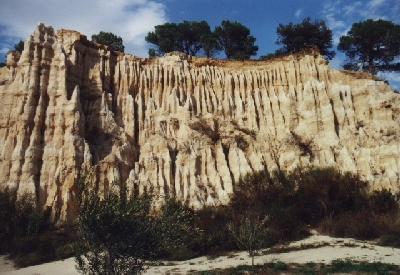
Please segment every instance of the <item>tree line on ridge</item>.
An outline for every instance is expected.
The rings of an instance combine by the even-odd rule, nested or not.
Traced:
[[[247,59],[257,54],[258,48],[255,44],[256,38],[250,34],[250,29],[238,22],[225,20],[212,31],[207,21],[184,21],[180,23],[173,23],[169,22],[155,26],[154,31],[148,33],[144,40],[153,46],[148,51],[150,57],[162,56],[166,53],[176,51],[183,52],[189,55],[204,55],[208,57],[212,57],[223,51],[227,59]],[[337,49],[346,55],[347,60],[343,67],[348,70],[360,70],[375,74],[381,71],[400,71],[400,63],[397,59],[400,55],[400,25],[383,19],[375,20],[369,19],[361,22],[354,23],[346,35],[341,36]],[[332,60],[336,53],[333,49],[332,29],[328,28],[323,20],[311,21],[311,17],[306,17],[301,23],[295,24],[291,22],[287,24],[279,24],[276,30],[277,36],[276,44],[281,46],[275,52],[261,56],[260,60],[299,51],[310,46],[316,46],[324,57],[328,60]],[[105,34],[92,35],[92,40],[112,46],[115,50],[124,51],[121,37],[114,37],[120,42],[118,47],[114,47],[115,43],[105,39]]]
[[[175,51],[183,52],[189,55],[204,55],[208,57],[213,57],[223,51],[227,59],[247,59],[257,54],[258,48],[255,44],[256,38],[250,34],[250,29],[238,22],[225,20],[212,31],[207,21],[185,21],[178,23],[169,22],[155,26],[154,30],[146,34],[145,41],[152,45],[148,51],[149,57],[161,56],[167,53]],[[375,20],[370,19],[354,23],[346,35],[341,36],[337,49],[346,55],[347,60],[343,67],[348,70],[360,70],[375,74],[380,72],[400,71],[400,25],[381,19]],[[336,53],[333,49],[332,30],[328,28],[323,20],[311,21],[310,17],[306,17],[301,23],[295,24],[291,22],[287,24],[279,24],[276,30],[277,36],[276,44],[281,46],[275,52],[262,55],[259,59],[265,59],[299,51],[306,47],[316,46],[324,57],[328,60],[332,60]],[[123,44],[122,38],[110,32],[101,32],[91,36],[93,42],[110,46],[113,50],[123,52],[125,48]],[[13,46],[16,51],[22,52],[24,42],[20,42]],[[0,62],[0,67],[6,64]]]

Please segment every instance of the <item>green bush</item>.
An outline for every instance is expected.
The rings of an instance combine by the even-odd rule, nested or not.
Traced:
[[[281,261],[279,261],[275,263],[273,267],[274,270],[277,271],[287,270],[288,268],[287,264]]]
[[[268,227],[270,228],[271,240],[269,246],[274,241],[282,242],[288,240],[295,239],[302,235],[304,225],[297,217],[296,193],[295,182],[289,175],[282,171],[276,172],[271,175],[265,170],[248,175],[239,181],[232,195],[229,206],[232,210],[235,216],[239,218],[249,212],[261,216],[269,216]]]
[[[307,168],[299,168],[290,173],[278,171],[271,174],[265,170],[248,175],[239,181],[234,190],[229,207],[238,218],[246,212],[271,216],[267,226],[271,229],[271,238],[278,242],[290,241],[305,236],[309,225],[320,228],[324,232],[335,236],[368,239],[376,238],[382,235],[387,234],[394,230],[394,221],[398,220],[399,207],[395,196],[388,190],[374,191],[371,195],[368,191],[368,184],[356,175],[347,172],[343,173],[331,167],[324,168],[311,167]]]
[[[378,244],[382,246],[389,246],[393,247],[400,248],[400,235],[394,234],[389,234],[391,233],[384,235],[380,237]]]
[[[11,255],[13,259],[17,266],[22,267],[30,266],[52,261],[56,259],[56,251],[51,240],[41,236],[39,237],[30,237],[18,238],[13,247]]]
[[[195,216],[195,225],[201,232],[200,238],[197,242],[197,244],[194,248],[198,255],[217,255],[222,253],[226,251],[230,251],[238,248],[235,242],[231,237],[227,228],[226,224],[234,218],[234,216],[230,208],[223,206],[217,207],[204,207],[203,209],[196,211]]]
[[[392,212],[398,210],[398,205],[396,197],[390,190],[382,189],[384,190],[377,190],[373,191],[371,195],[369,197],[369,209],[375,213],[381,213],[379,214]]]
[[[347,260],[335,260],[331,262],[331,267],[324,270],[327,274],[336,273],[347,273],[358,272],[370,274],[398,274],[399,267],[393,264],[388,264],[377,262],[370,263],[366,262],[354,262]]]
[[[44,232],[36,237],[26,237],[18,238],[13,244],[13,248],[10,250],[12,259],[19,268],[48,262],[58,260],[62,260],[74,256],[72,247],[76,239],[75,230],[77,229],[73,227],[64,227],[62,228],[49,228]]]
[[[343,173],[333,168],[321,168],[311,167],[313,168],[298,169],[293,172],[291,176],[295,178],[297,189],[296,194],[297,206],[299,213],[299,218],[306,223],[313,224],[319,223],[323,219],[327,217],[335,217],[346,212],[364,208],[368,202],[367,182],[361,181],[358,176],[347,173]]]
[[[384,246],[388,246],[400,248],[400,215],[399,211],[397,211],[390,215],[388,215],[392,218],[390,220],[390,224],[387,229],[387,232],[380,237],[379,244]]]
[[[129,195],[123,187],[115,188],[116,184],[100,193],[91,187],[100,185],[98,184],[85,183],[85,180],[80,180],[78,188],[79,215],[77,229],[77,241],[74,247],[76,266],[81,272],[93,274],[141,274],[146,270],[145,261],[155,259],[159,257],[176,258],[181,259],[190,255],[190,246],[198,231],[194,226],[194,212],[184,207],[173,199],[166,200],[159,211],[154,211],[153,197],[147,194],[143,194],[139,196]]]
[[[77,269],[84,273],[97,274],[141,274],[145,269],[144,262],[140,259],[147,259],[153,256],[154,248],[156,244],[150,212],[152,199],[149,195],[144,195],[140,197],[128,197],[126,192],[118,192],[113,190],[112,187],[104,192],[101,197],[95,190],[91,190],[86,186],[79,186],[84,189],[79,192],[80,196],[79,198],[78,239],[74,247]]]
[[[2,244],[0,252],[5,252],[11,248],[14,244],[25,238],[36,238],[43,229],[45,225],[45,221],[44,212],[41,206],[37,204],[35,195],[27,193],[18,194],[16,189],[6,187],[1,189],[0,190],[0,240]]]
[[[361,210],[363,211],[345,213],[335,218],[326,219],[322,221],[320,227],[321,231],[332,236],[339,237],[348,237],[365,240],[378,238],[380,236],[387,233],[387,231],[390,227],[392,217],[386,216],[380,216],[372,213],[366,210]]]
[[[179,202],[173,198],[170,198],[162,205],[160,211],[156,217],[156,235],[158,239],[158,249],[159,249],[157,257],[163,257],[164,259],[175,260],[185,260],[193,257],[197,255],[195,250],[198,244],[199,237],[201,236],[201,231],[194,225],[194,211],[184,206]]]

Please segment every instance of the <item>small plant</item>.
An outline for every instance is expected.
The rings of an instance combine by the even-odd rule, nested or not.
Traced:
[[[309,155],[312,159],[314,157],[312,149],[313,142],[312,139],[305,139],[299,135],[292,131],[293,132],[291,132],[294,144],[296,144],[300,149],[302,153],[302,157],[303,156]]]
[[[315,270],[309,267],[305,266],[300,266],[302,267],[298,267],[295,272],[297,274],[312,275],[316,274]]]
[[[261,221],[259,217],[252,218],[248,215],[243,219],[241,220],[239,226],[235,226],[233,222],[229,222],[227,226],[230,233],[234,238],[237,242],[240,247],[246,250],[249,254],[252,260],[252,267],[254,267],[254,258],[257,252],[266,242],[268,235],[269,230],[266,226],[266,222],[268,221],[269,217],[265,216]]]
[[[324,269],[324,272],[329,274],[334,273],[349,273],[354,272],[372,274],[398,274],[400,268],[396,265],[377,262],[370,263],[366,262],[354,262],[347,260],[335,260],[331,262],[331,266]]]
[[[380,237],[378,244],[382,246],[388,246],[393,247],[400,248],[400,235],[394,234],[396,233],[390,233],[392,234],[387,234]]]
[[[287,267],[286,263],[279,261],[275,263],[273,269],[276,271],[286,270],[287,268]]]
[[[205,119],[202,118],[198,120],[189,124],[189,127],[194,130],[200,133],[209,137],[213,143],[215,143],[219,140],[221,139],[220,133],[219,130],[219,125],[217,120],[215,119],[212,120],[211,127],[209,124]]]
[[[249,144],[244,137],[240,135],[236,135],[234,138],[235,141],[238,147],[239,148],[243,151],[245,151],[249,146]]]

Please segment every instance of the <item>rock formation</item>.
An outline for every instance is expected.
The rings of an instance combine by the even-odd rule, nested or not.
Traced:
[[[270,171],[278,169],[290,170],[298,166],[335,166],[342,170],[357,173],[370,183],[371,188],[388,188],[398,192],[400,185],[400,95],[383,81],[364,73],[330,69],[323,57],[313,50],[263,61],[235,61],[192,57],[179,53],[171,53],[163,57],[151,59],[115,52],[106,46],[93,43],[76,31],[60,30],[55,33],[53,28],[40,23],[26,42],[21,56],[14,52],[8,53],[6,67],[0,68],[0,96],[2,104],[0,115],[0,186],[16,186],[20,192],[35,192],[42,203],[50,209],[53,221],[66,221],[76,217],[74,185],[84,170],[102,188],[116,182],[125,184],[129,189],[139,192],[149,189],[162,197],[173,195],[195,208],[229,202],[229,196],[238,180],[247,173],[266,168]]]

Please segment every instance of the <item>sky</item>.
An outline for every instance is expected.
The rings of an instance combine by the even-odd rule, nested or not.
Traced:
[[[154,31],[154,26],[168,22],[197,21],[204,20],[208,22],[212,30],[224,20],[237,21],[249,28],[251,34],[257,39],[255,44],[259,47],[258,54],[254,58],[273,52],[280,46],[275,43],[277,38],[276,29],[279,24],[299,23],[308,16],[313,20],[323,20],[333,32],[334,51],[341,35],[346,35],[353,23],[363,21],[367,19],[385,19],[400,25],[400,0],[361,0],[357,1],[341,0],[245,0],[98,0],[1,0],[0,19],[0,61],[3,61],[8,50],[13,49],[13,45],[22,40],[26,40],[39,22],[53,26],[54,30],[63,29],[72,29],[80,32],[88,37],[101,31],[111,32],[122,37],[125,48],[125,52],[147,58],[147,52],[150,45],[146,43],[144,38],[149,31]],[[400,91],[400,73],[385,73],[378,75],[388,81],[393,87]],[[342,68],[346,58],[343,53],[337,52],[336,57],[328,63],[333,68]]]

